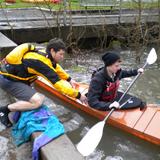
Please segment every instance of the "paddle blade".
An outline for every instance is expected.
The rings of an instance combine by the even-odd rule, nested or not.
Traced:
[[[98,123],[92,127],[82,139],[78,144],[77,146],[77,150],[84,156],[87,156],[93,152],[99,143],[101,139],[103,134],[103,130],[105,122],[106,121],[102,121]]]
[[[155,63],[156,59],[157,61],[157,56],[156,52],[154,48],[152,48],[147,58],[147,63],[150,65],[154,63]]]

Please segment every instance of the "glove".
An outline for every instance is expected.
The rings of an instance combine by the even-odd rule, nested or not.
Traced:
[[[144,69],[143,68],[139,68],[138,71],[138,73],[143,73],[144,71]]]
[[[120,105],[117,101],[115,101],[109,105],[109,109],[116,108],[114,109],[119,109]]]

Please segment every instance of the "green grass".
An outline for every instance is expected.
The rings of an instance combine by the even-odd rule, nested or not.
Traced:
[[[1,5],[0,8],[3,8],[1,7],[6,8],[25,8],[32,7],[35,5],[30,3],[24,3],[20,1],[22,0],[16,0],[16,3],[11,4],[7,5],[6,4],[4,1],[1,1]]]
[[[55,10],[63,10],[64,8],[63,3],[59,4],[46,3],[46,1],[44,4],[36,3],[25,3],[20,1],[22,0],[16,0],[16,3],[10,5],[6,5],[6,3],[4,3],[4,0],[0,0],[1,3],[0,8],[23,8],[36,7],[40,7],[49,8]],[[72,0],[71,2],[71,6],[69,7],[68,5],[67,8],[69,10],[85,10],[86,8],[82,6],[81,7],[78,0]],[[135,9],[139,8],[138,7],[138,4],[134,2],[123,2],[122,4],[122,8]],[[144,3],[143,1],[142,5],[142,9],[145,8],[143,9],[150,8],[158,8],[158,4],[158,0],[157,1],[157,2],[150,2],[146,3],[146,2]],[[88,10],[96,9],[97,10],[106,10],[111,8],[109,7],[87,7]]]
[[[159,7],[160,3],[159,5],[157,0],[156,2],[145,2],[141,3],[142,10],[143,9],[148,9],[155,8],[159,8],[160,6]],[[138,3],[134,2],[123,2],[122,7],[123,8],[136,9],[140,8],[139,7]]]

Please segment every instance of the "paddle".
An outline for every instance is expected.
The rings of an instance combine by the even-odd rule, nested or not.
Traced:
[[[84,156],[87,156],[93,152],[98,145],[101,139],[103,134],[103,130],[105,123],[114,111],[116,109],[112,108],[110,112],[108,114],[104,119],[93,126],[82,139],[78,144],[77,146],[77,150]],[[149,54],[146,61],[145,66],[144,64],[143,69],[145,69],[147,65],[149,65],[153,64],[157,60],[157,56],[156,52],[154,48],[153,47]],[[131,88],[137,79],[138,79],[141,74],[142,73],[138,73],[138,74],[131,83],[125,92],[124,92],[119,101],[120,102],[128,92]],[[120,108],[124,106],[124,102],[120,107]]]

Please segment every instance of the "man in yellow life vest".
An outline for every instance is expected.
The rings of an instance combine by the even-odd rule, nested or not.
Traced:
[[[70,86],[74,86],[76,83],[62,68],[58,63],[63,60],[65,51],[65,43],[60,39],[56,38],[50,40],[47,46],[45,51],[40,50],[36,49],[35,45],[25,43],[20,45],[10,52],[1,63],[0,68],[0,87],[19,100],[18,101],[9,105],[0,107],[0,121],[6,126],[10,128],[11,124],[8,118],[9,112],[14,111],[23,111],[35,109],[41,106],[43,102],[44,98],[42,95],[38,94],[36,90],[29,85],[36,80],[38,75],[44,78],[49,82],[60,92],[69,96],[79,99],[82,103],[86,103],[87,100],[85,96],[83,95],[77,90]]]

